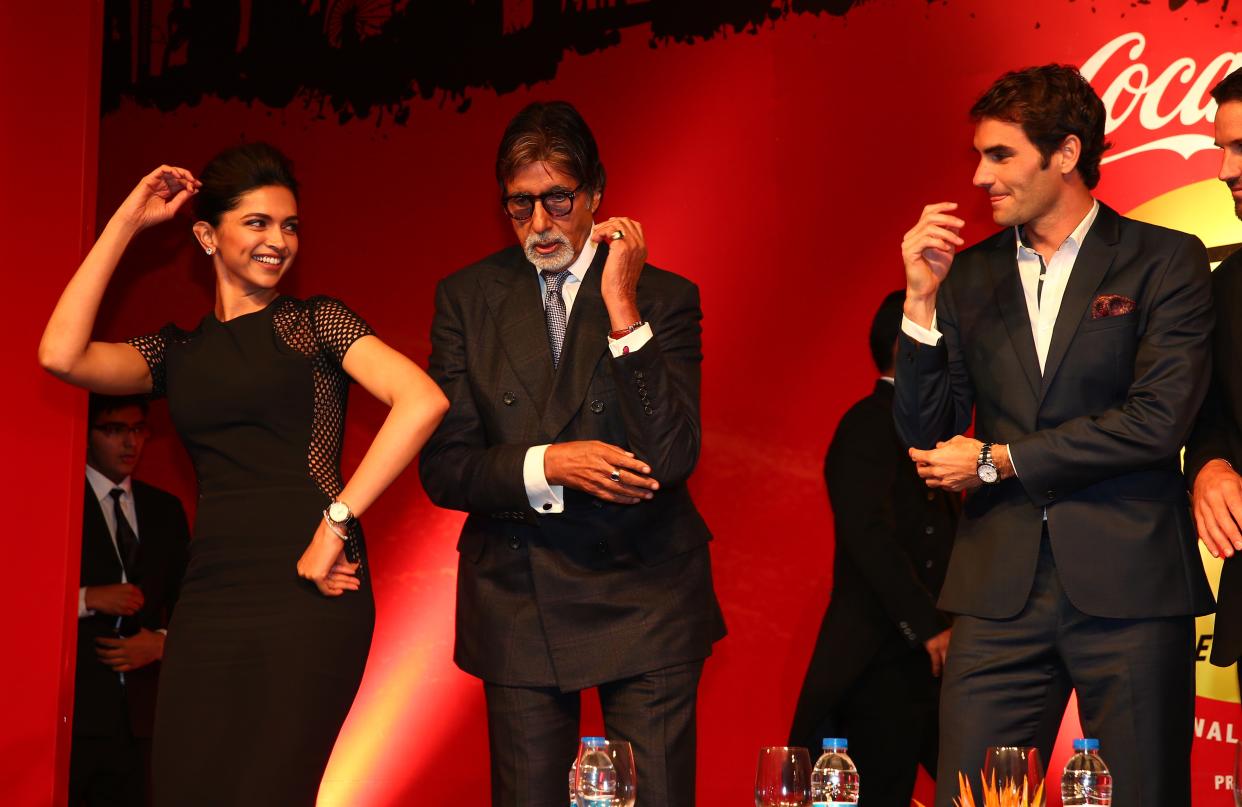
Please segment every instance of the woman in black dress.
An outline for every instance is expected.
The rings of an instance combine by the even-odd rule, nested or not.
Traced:
[[[42,366],[68,382],[102,393],[167,395],[172,419],[194,463],[200,490],[190,563],[169,630],[161,676],[154,743],[154,796],[157,805],[313,805],[330,752],[361,681],[375,616],[358,518],[410,462],[448,409],[443,393],[416,365],[378,339],[364,321],[338,300],[322,296],[301,300],[279,294],[276,285],[298,255],[297,185],[286,159],[269,145],[253,144],[228,150],[209,163],[200,180],[184,169],[163,165],[144,178],[119,208],[61,296],[39,346]],[[171,325],[125,343],[96,343],[90,336],[103,292],[128,242],[139,230],[169,219],[192,197],[198,214],[193,233],[211,261],[216,277],[215,308],[190,332]],[[392,409],[348,485],[342,482],[339,466],[347,393],[353,379]]]

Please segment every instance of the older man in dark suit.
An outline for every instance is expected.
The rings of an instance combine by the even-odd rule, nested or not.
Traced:
[[[147,779],[156,692],[166,630],[185,568],[190,533],[183,508],[177,497],[131,477],[145,445],[147,404],[142,397],[91,396],[88,417],[88,440],[78,615],[78,631],[69,805],[142,805],[148,802]]]
[[[1077,690],[1081,724],[1098,739],[1114,774],[1115,803],[1136,807],[1190,803],[1189,768],[1194,706],[1193,615],[1211,612],[1213,602],[1197,551],[1178,455],[1208,385],[1212,307],[1206,249],[1192,236],[1124,218],[1092,198],[1104,142],[1104,107],[1090,86],[1072,67],[1049,65],[1004,75],[972,108],[979,162],[973,182],[989,195],[994,221],[1005,228],[955,257],[964,223],[947,203],[930,205],[902,243],[908,292],[896,373],[896,423],[925,479],[934,487],[969,490],[939,606],[956,614],[943,685],[937,805],[949,807],[959,771],[975,775],[989,745],[1036,745],[1048,758],[1071,687]],[[1152,748],[1160,748],[1160,764],[1150,762]],[[972,422],[977,440],[962,436]]]
[[[608,736],[632,742],[644,806],[694,804],[696,695],[702,664],[725,630],[712,585],[706,526],[686,487],[699,453],[700,313],[698,288],[680,276],[649,266],[643,227],[625,216],[595,222],[606,179],[592,133],[572,105],[555,102],[531,104],[510,121],[500,145],[495,173],[518,243],[444,279],[437,288],[430,369],[451,402],[450,411],[422,453],[419,470],[434,503],[469,513],[460,537],[455,661],[483,681],[488,706],[493,804],[539,806],[563,803],[578,733],[580,690],[597,685]]]
[[[791,728],[790,745],[817,749],[825,736],[848,737],[850,753],[864,782],[861,804],[865,807],[909,807],[919,765],[936,776],[939,679],[951,633],[949,619],[934,604],[944,579],[960,507],[959,495],[926,489],[897,435],[893,419],[893,370],[905,292],[893,292],[883,302],[873,320],[870,337],[871,354],[880,375],[871,394],[854,405],[840,420],[825,460],[824,472],[833,511],[835,531],[832,595],[806,675]]]

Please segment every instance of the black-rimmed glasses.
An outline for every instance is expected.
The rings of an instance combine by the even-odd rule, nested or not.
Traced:
[[[580,187],[573,190],[555,190],[539,195],[521,193],[504,196],[501,201],[506,213],[514,220],[523,221],[532,217],[536,200],[540,203],[549,216],[560,218],[569,215],[572,211],[575,197]]]
[[[135,424],[131,426],[123,423],[111,422],[106,422],[99,424],[94,424],[90,427],[99,431],[109,438],[115,438],[128,434],[136,438],[149,436],[149,427],[144,423]]]

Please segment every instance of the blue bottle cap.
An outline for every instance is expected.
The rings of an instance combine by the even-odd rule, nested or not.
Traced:
[[[593,736],[591,737],[582,737],[581,740],[582,744],[589,747],[602,747],[606,742],[606,738]]]
[[[822,747],[826,750],[833,749],[848,750],[848,743],[846,738],[824,738]]]
[[[1073,741],[1073,750],[1077,752],[1086,751],[1098,750],[1100,746],[1099,740],[1094,738],[1078,738]]]

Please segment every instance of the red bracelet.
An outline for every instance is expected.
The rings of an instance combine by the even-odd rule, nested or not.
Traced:
[[[642,326],[646,324],[646,322],[641,320],[634,323],[626,328],[618,330],[610,331],[609,338],[616,340],[629,335]]]

